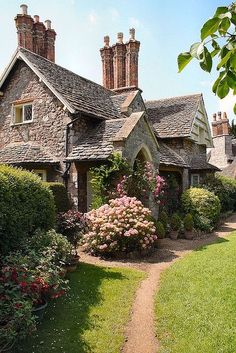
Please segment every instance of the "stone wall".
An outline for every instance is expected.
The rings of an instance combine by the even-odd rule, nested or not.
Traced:
[[[232,153],[232,137],[229,135],[222,135],[220,136],[213,137],[213,142],[214,146],[215,147],[210,149],[210,158],[209,162],[214,165],[221,169],[227,167],[228,163],[228,160],[233,158]]]

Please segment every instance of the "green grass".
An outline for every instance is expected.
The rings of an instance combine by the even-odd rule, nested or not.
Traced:
[[[44,319],[40,325],[37,332],[19,347],[17,348],[17,352],[32,353],[49,353],[53,352],[58,353],[118,353],[124,341],[124,328],[128,320],[135,292],[140,282],[145,276],[144,272],[122,268],[107,268],[81,263],[76,271],[70,275],[70,285],[71,289],[68,295],[50,303]]]
[[[234,232],[226,239],[221,239],[218,243],[207,246],[192,253],[176,263],[162,275],[160,290],[157,294],[156,301],[156,320],[157,334],[161,344],[161,348],[158,353],[236,353],[236,232]]]

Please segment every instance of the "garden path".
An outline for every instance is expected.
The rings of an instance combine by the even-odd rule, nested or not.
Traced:
[[[141,284],[137,291],[135,300],[133,305],[131,317],[130,321],[127,326],[125,331],[126,337],[125,343],[121,353],[157,353],[158,347],[158,342],[155,333],[154,298],[159,286],[161,273],[173,264],[176,260],[181,258],[194,249],[213,243],[219,238],[227,236],[231,231],[236,229],[236,214],[233,214],[215,232],[202,238],[191,240],[180,239],[178,240],[171,240],[168,238],[162,239],[158,241],[158,248],[150,257],[132,260],[105,260],[94,257],[81,252],[81,261],[93,264],[112,267],[129,267],[147,271],[147,278]]]

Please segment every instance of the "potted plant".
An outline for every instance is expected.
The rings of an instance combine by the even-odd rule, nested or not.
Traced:
[[[189,213],[187,214],[186,214],[183,220],[185,233],[185,238],[190,240],[193,239],[193,227],[194,229],[193,219],[192,215]]]
[[[177,239],[178,237],[179,231],[181,227],[181,220],[178,214],[176,213],[174,213],[171,218],[171,227],[170,238],[173,239]]]

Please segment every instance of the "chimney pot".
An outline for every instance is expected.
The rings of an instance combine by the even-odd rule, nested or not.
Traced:
[[[105,36],[104,37],[104,45],[105,47],[109,47],[110,45],[109,46],[110,41],[110,37],[107,35]]]
[[[227,120],[228,118],[227,117],[227,113],[225,112],[223,112],[223,120]]]
[[[27,15],[27,12],[28,6],[24,4],[20,5],[20,6],[22,13],[22,15]]]
[[[120,31],[117,35],[117,43],[123,44],[123,33],[121,32]]]
[[[129,30],[130,36],[130,40],[134,41],[135,39],[135,30],[136,29],[132,28]]]
[[[219,110],[218,115],[218,120],[221,120],[221,112]]]
[[[47,30],[50,29],[51,29],[51,20],[47,20],[46,19],[45,24]]]
[[[213,116],[213,121],[216,121],[216,113],[214,113]]]
[[[38,15],[34,15],[34,22],[37,23],[41,20],[40,19]]]

